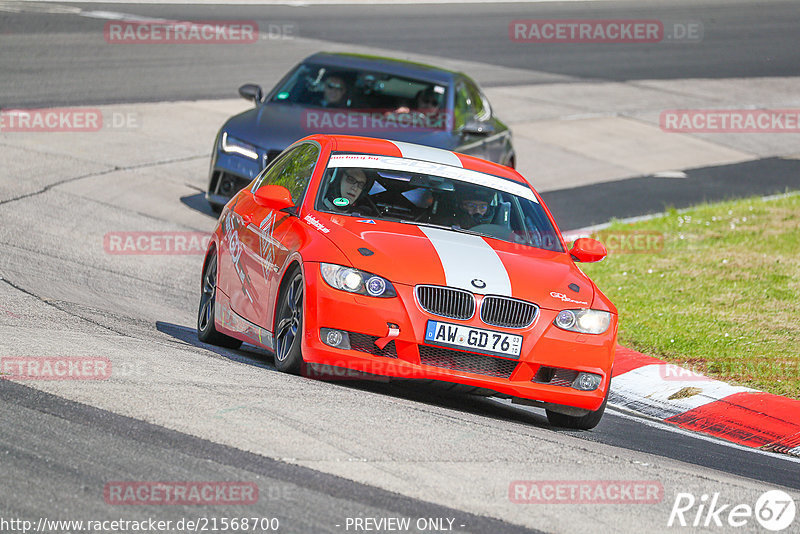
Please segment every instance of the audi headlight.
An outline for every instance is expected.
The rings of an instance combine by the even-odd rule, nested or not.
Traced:
[[[379,276],[353,268],[333,264],[321,263],[321,273],[323,278],[327,284],[336,289],[358,294],[376,297],[387,298],[396,296],[396,291],[389,281]]]
[[[570,331],[591,334],[602,334],[609,328],[611,320],[611,315],[609,312],[589,309],[577,309],[575,310],[563,310],[558,313],[553,324],[559,328]]]
[[[258,160],[258,154],[255,146],[233,137],[228,136],[227,132],[223,132],[221,140],[221,147],[224,152],[238,154],[253,160]]]

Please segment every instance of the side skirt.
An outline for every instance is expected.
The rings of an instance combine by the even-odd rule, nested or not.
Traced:
[[[256,345],[274,352],[274,342],[273,333],[253,323],[242,317],[231,309],[229,299],[223,292],[218,289],[216,293],[215,306],[215,325],[219,331],[236,338]]]

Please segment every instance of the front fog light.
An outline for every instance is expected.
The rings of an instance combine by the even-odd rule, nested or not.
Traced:
[[[558,314],[555,320],[555,325],[563,329],[570,330],[575,325],[576,321],[576,317],[574,312],[570,310],[561,310]]]
[[[365,285],[368,293],[372,296],[378,296],[383,295],[385,291],[387,286],[385,281],[381,278],[377,276],[374,276],[368,279]]]
[[[349,340],[349,336],[347,332],[339,330],[326,328],[321,328],[320,333],[321,340],[326,344],[333,347],[343,349],[349,349],[351,348]]]
[[[579,390],[586,391],[591,391],[595,390],[599,387],[601,380],[601,376],[596,374],[581,372],[573,382],[572,387]]]

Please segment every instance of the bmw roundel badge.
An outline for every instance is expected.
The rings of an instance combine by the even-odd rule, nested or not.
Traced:
[[[486,283],[482,280],[478,279],[472,279],[471,284],[475,287],[479,289],[482,289],[486,287]]]

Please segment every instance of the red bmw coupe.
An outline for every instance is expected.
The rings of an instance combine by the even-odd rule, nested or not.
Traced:
[[[476,387],[482,392],[545,408],[552,425],[592,429],[601,419],[609,390],[617,329],[617,310],[575,263],[600,261],[607,253],[602,244],[590,239],[578,239],[569,250],[540,196],[520,174],[510,168],[465,155],[403,142],[347,136],[312,135],[293,144],[224,207],[204,260],[198,322],[200,341],[235,348],[245,341],[273,351],[278,370],[297,373],[306,366],[323,365],[393,378],[430,379]]]

